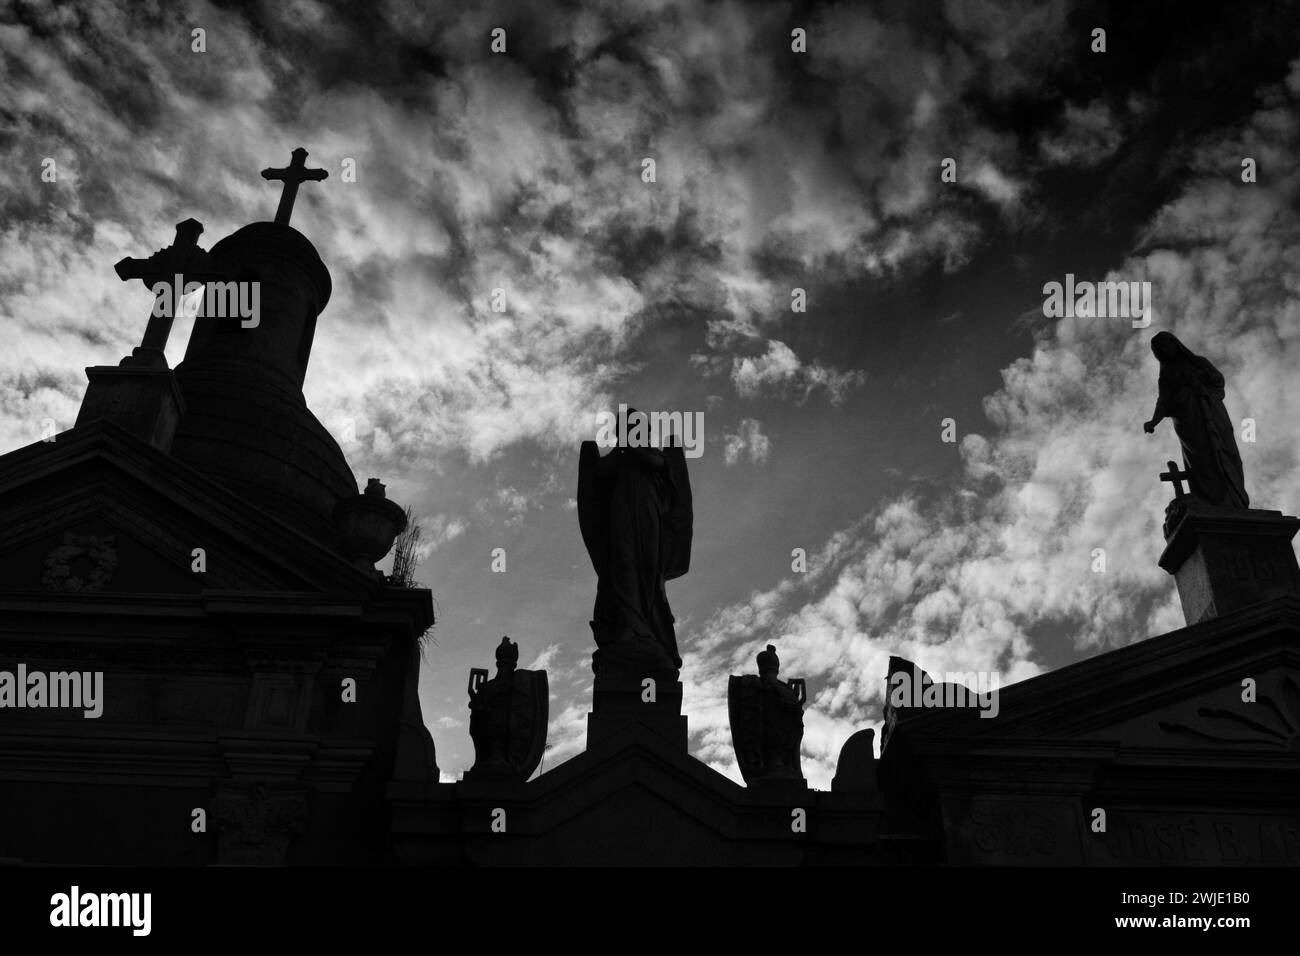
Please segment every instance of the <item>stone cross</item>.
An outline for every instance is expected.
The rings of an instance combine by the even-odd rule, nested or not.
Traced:
[[[291,152],[292,160],[289,166],[284,168],[270,168],[263,170],[261,174],[264,179],[282,181],[284,185],[274,223],[288,226],[299,186],[303,182],[324,180],[329,175],[325,169],[308,169],[305,165],[305,160],[308,154],[304,148],[298,147]]]
[[[1170,482],[1173,484],[1176,498],[1183,497],[1184,493],[1182,485],[1184,479],[1188,480],[1190,486],[1190,473],[1184,471],[1180,471],[1174,461],[1167,461],[1168,471],[1160,474],[1159,476],[1162,481]]]
[[[146,259],[127,257],[115,264],[115,271],[121,280],[141,279],[151,290],[156,283],[164,281],[170,284],[177,274],[185,276],[190,266],[206,262],[206,253],[196,244],[204,226],[191,217],[177,224],[174,241],[170,247],[163,249]],[[162,353],[165,349],[177,309],[175,301],[165,315],[150,314],[140,348]]]

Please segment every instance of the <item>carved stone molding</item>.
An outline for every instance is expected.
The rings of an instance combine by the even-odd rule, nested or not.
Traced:
[[[1196,722],[1159,721],[1160,730],[1171,735],[1226,744],[1270,747],[1300,752],[1300,685],[1289,675],[1284,675],[1278,683],[1275,695],[1259,692],[1256,703],[1238,702],[1231,708],[1201,706],[1195,712]]]

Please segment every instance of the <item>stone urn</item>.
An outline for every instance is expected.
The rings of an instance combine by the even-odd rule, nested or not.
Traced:
[[[333,511],[333,517],[345,554],[355,566],[368,572],[374,572],[374,564],[388,554],[396,538],[406,527],[407,519],[403,508],[386,498],[385,485],[375,478],[370,478],[364,493],[339,500]]]

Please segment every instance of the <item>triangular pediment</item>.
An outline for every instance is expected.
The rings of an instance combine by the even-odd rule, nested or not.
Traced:
[[[320,591],[365,593],[377,583],[328,548],[199,473],[109,423],[100,420],[0,457],[0,567],[5,568],[2,587],[21,591],[180,594],[210,590],[304,592]],[[203,570],[198,570],[196,549],[201,549]]]
[[[994,749],[1074,743],[1083,749],[1106,745],[1130,749],[1187,750],[1300,756],[1300,600],[1289,597],[1262,603],[1226,616],[1152,638],[999,690],[997,717],[980,718],[975,710],[914,710],[902,715],[896,727],[910,740],[948,740],[943,749]]]
[[[1254,673],[1238,682],[1211,687],[1197,700],[1181,700],[1132,720],[1093,732],[1093,737],[1118,739],[1124,746],[1207,749],[1223,749],[1300,754],[1300,680],[1296,679],[1300,667],[1292,665],[1253,669]]]

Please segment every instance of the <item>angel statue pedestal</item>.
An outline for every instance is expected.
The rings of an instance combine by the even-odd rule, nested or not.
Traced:
[[[682,664],[664,583],[688,572],[693,525],[692,499],[683,448],[670,434],[663,448],[656,447],[648,417],[631,408],[621,413],[618,444],[602,457],[594,440],[581,444],[577,501],[580,530],[598,580],[591,625],[595,637],[593,707],[588,726],[589,748],[635,723],[649,727],[686,750],[686,718],[681,715],[682,688],[678,676]]]
[[[612,676],[607,673],[596,677],[593,688],[593,708],[588,717],[588,749],[617,734],[632,724],[638,724],[654,731],[685,752],[688,738],[687,717],[682,714],[682,685],[673,673],[646,673],[642,676]]]

